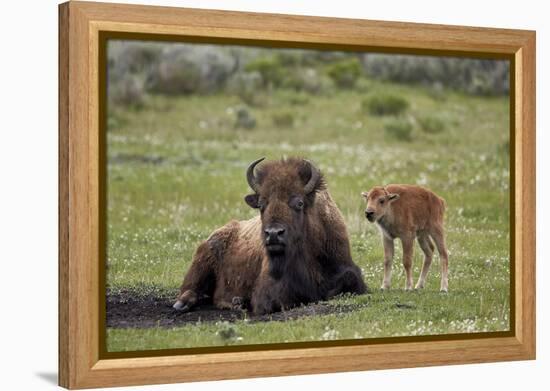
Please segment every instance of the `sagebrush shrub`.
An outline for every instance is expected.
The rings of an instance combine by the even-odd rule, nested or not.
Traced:
[[[383,126],[387,134],[396,139],[402,141],[412,141],[412,136],[413,126],[409,121],[401,119],[396,119],[388,122]]]
[[[257,72],[261,75],[264,87],[278,87],[282,84],[285,79],[285,69],[279,61],[277,57],[259,57],[254,60],[248,63],[244,69],[248,72]]]
[[[370,114],[379,116],[390,115],[397,115],[401,114],[407,110],[409,106],[409,102],[405,99],[395,95],[383,94],[374,96],[363,101],[362,105],[364,110],[368,111]]]
[[[277,113],[272,116],[273,123],[276,127],[283,128],[289,128],[293,126],[294,124],[294,117],[292,113],[288,112],[279,112],[281,113]]]
[[[327,71],[327,73],[333,81],[337,87],[342,88],[349,89],[354,87],[360,77],[362,73],[362,68],[360,63],[358,59],[354,57],[345,59],[330,65]]]
[[[445,130],[445,122],[439,118],[432,116],[425,116],[417,119],[421,129],[426,133],[433,134],[440,133]]]

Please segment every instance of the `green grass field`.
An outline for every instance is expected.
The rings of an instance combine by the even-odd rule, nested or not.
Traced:
[[[258,212],[245,205],[243,197],[250,192],[245,179],[246,166],[261,155],[271,159],[297,155],[311,159],[325,174],[331,194],[344,215],[350,236],[354,261],[360,266],[372,294],[334,299],[334,306],[353,304],[357,310],[284,322],[199,323],[178,328],[112,329],[107,330],[108,351],[178,348],[233,344],[245,344],[475,332],[508,330],[510,302],[509,217],[509,99],[473,97],[450,92],[436,99],[423,88],[369,81],[368,92],[340,91],[314,97],[278,89],[268,97],[264,107],[249,109],[258,121],[254,130],[235,129],[235,112],[241,104],[239,98],[227,95],[176,97],[150,96],[141,110],[112,108],[108,117],[108,233],[107,286],[112,289],[152,287],[176,292],[190,264],[194,250],[213,230],[231,219],[246,219]],[[426,185],[447,200],[446,226],[449,255],[449,294],[439,294],[439,258],[435,256],[425,290],[405,293],[400,243],[396,243],[392,291],[381,293],[383,250],[378,230],[364,219],[364,204],[360,193],[376,184],[407,183]],[[403,117],[414,125],[410,141],[401,141],[387,134],[384,127],[392,118],[372,116],[363,110],[361,100],[382,92],[402,96],[409,101],[410,107]],[[419,119],[435,116],[446,125],[440,133],[422,131]],[[415,244],[414,273],[416,283],[423,258],[420,248]],[[282,114],[293,116],[293,126],[283,127],[272,119]]]

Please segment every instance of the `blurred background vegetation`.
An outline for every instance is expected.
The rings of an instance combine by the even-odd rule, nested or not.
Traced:
[[[173,298],[190,263],[194,250],[214,229],[233,219],[247,219],[257,214],[242,201],[249,191],[244,175],[248,163],[262,156],[273,159],[294,155],[310,158],[325,173],[330,191],[346,220],[354,258],[373,293],[365,297],[341,299],[354,302],[357,311],[292,321],[255,324],[240,322],[230,326],[204,323],[173,329],[112,329],[108,331],[109,350],[124,350],[346,338],[357,338],[507,330],[509,326],[509,187],[509,62],[503,61],[441,57],[131,41],[108,41],[108,111],[107,115],[108,199],[107,283],[110,290],[124,289],[145,295],[161,290]],[[361,191],[389,183],[410,183],[428,186],[447,200],[446,222],[450,257],[450,294],[439,295],[439,264],[436,256],[424,292],[405,293],[400,246],[396,246],[392,292],[377,292],[382,280],[382,247],[377,230],[364,219]],[[220,328],[234,327],[234,339],[219,339]],[[421,251],[416,247],[414,269],[416,279],[422,262]]]
[[[369,90],[368,79],[427,87],[434,98],[445,98],[444,89],[451,89],[473,95],[482,96],[506,95],[509,91],[509,65],[507,61],[427,56],[342,52],[330,52],[294,49],[278,49],[232,46],[120,41],[110,41],[108,53],[109,97],[111,104],[138,107],[144,103],[148,95],[199,95],[219,93],[230,93],[239,96],[246,105],[259,106],[268,103],[260,96],[275,89],[286,89],[316,96],[330,93],[335,89],[348,89]]]

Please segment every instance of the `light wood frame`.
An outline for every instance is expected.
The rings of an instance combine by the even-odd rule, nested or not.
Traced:
[[[535,32],[529,31],[281,15],[81,2],[70,2],[59,5],[59,335],[59,384],[68,388],[82,388],[317,373],[530,359],[535,357]],[[384,343],[244,352],[211,353],[171,356],[104,359],[100,353],[99,304],[100,214],[100,141],[98,43],[102,31],[159,34],[171,36],[245,40],[293,45],[344,46],[376,51],[433,54],[438,53],[509,58],[511,62],[512,103],[511,175],[515,202],[512,206],[512,218],[515,224],[511,226],[513,283],[514,291],[510,293],[515,328],[505,337]]]

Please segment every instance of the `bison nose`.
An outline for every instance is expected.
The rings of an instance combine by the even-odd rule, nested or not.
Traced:
[[[370,220],[370,218],[371,220],[374,214],[374,211],[370,210],[366,210],[365,213],[366,218]]]
[[[277,225],[272,225],[265,228],[264,231],[266,238],[266,242],[269,244],[274,244],[283,242],[283,240],[285,232],[285,228],[280,225],[276,224]]]

